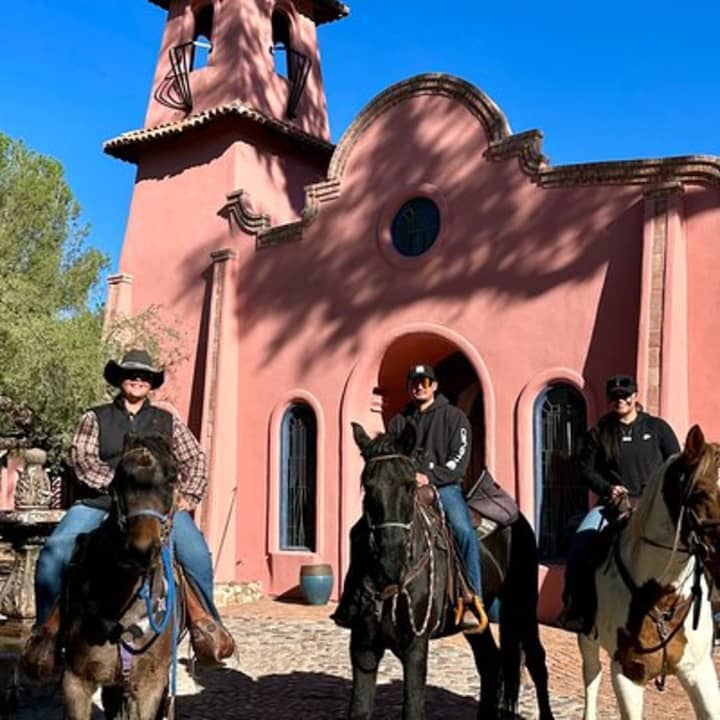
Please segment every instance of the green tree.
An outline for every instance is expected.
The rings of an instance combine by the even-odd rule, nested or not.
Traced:
[[[118,359],[130,347],[143,347],[169,371],[184,358],[181,335],[158,306],[151,306],[132,317],[120,317],[103,329],[104,308],[97,302],[102,274],[108,265],[106,255],[87,245],[88,226],[81,221],[80,208],[66,182],[61,163],[28,149],[24,144],[0,133],[0,326],[0,449],[14,447],[18,440],[7,435],[21,434],[23,444],[37,446],[49,451],[49,470],[60,472],[79,416],[88,408],[108,398],[109,389],[103,381],[103,367],[110,357]]]
[[[64,177],[60,162],[28,149],[24,144],[0,133],[0,315],[0,395],[5,399],[0,405],[0,434],[19,429],[32,442],[48,449],[55,468],[64,453],[79,412],[102,396],[103,388],[100,372],[105,352],[102,341],[102,307],[91,301],[108,261],[103,253],[86,245],[88,226],[81,221],[80,209]]]

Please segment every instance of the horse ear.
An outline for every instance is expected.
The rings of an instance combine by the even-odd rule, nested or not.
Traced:
[[[414,452],[417,443],[418,433],[416,425],[413,421],[407,421],[401,433],[397,437],[397,443],[402,453],[407,456],[411,456]]]
[[[364,452],[371,442],[371,439],[362,426],[358,423],[352,422],[353,437],[361,452]]]
[[[695,424],[690,429],[687,435],[683,452],[683,456],[689,464],[695,464],[699,459],[705,444],[705,437],[699,425]]]
[[[123,452],[126,452],[137,446],[138,437],[136,433],[132,432],[125,433],[123,444]]]

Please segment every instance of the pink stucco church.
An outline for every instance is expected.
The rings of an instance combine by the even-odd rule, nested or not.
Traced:
[[[681,436],[696,421],[712,439],[720,438],[717,319],[720,314],[720,157],[697,156],[555,166],[543,156],[540,130],[513,131],[499,104],[475,87],[451,75],[423,74],[390,87],[368,103],[335,146],[331,143],[316,27],[347,17],[349,9],[337,0],[155,0],[162,42],[144,125],[106,142],[105,151],[138,167],[118,274],[109,279],[108,314],[137,312],[154,303],[182,321],[189,359],[174,376],[169,395],[210,454],[210,486],[198,517],[214,553],[218,582],[260,580],[266,593],[277,595],[296,587],[303,563],[331,562],[338,586],[348,561],[348,531],[360,512],[360,458],[352,439],[351,420],[377,431],[405,401],[404,378],[411,362],[434,363],[444,393],[470,415],[474,431],[473,474],[485,465],[515,497],[537,531],[545,568],[541,581],[541,615],[550,620],[558,608],[562,563],[574,525],[587,507],[587,493],[577,485],[570,466],[579,435],[604,410],[603,379],[614,372],[636,372],[645,408],[665,416]]]

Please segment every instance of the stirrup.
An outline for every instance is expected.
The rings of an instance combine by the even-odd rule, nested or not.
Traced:
[[[469,603],[466,604],[465,600],[462,596],[458,597],[455,608],[455,625],[459,627],[465,634],[478,634],[484,632],[488,626],[488,618],[481,600],[478,595],[473,595]]]

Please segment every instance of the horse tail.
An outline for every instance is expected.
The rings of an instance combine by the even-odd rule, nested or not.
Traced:
[[[505,708],[512,711],[516,710],[519,696],[521,672],[521,652],[529,632],[537,633],[538,569],[538,551],[534,533],[526,518],[521,514],[511,528],[511,548],[507,575],[499,595],[500,601],[499,621],[502,680],[502,697]]]

